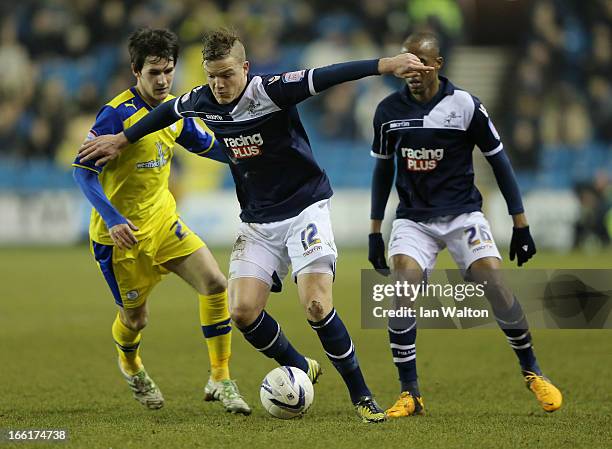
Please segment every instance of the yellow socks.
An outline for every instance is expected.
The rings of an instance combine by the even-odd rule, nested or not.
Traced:
[[[211,295],[199,295],[199,302],[200,322],[207,343],[211,368],[211,377],[214,382],[230,378],[229,371],[229,360],[231,353],[231,326],[228,308],[227,291]],[[118,313],[112,326],[112,333],[123,370],[130,375],[136,374],[142,367],[139,347],[142,333],[131,330],[122,323]]]
[[[142,360],[141,362],[139,347],[141,339],[141,333],[132,330],[125,326],[121,321],[118,313],[112,326],[112,333],[123,370],[130,375],[135,375],[142,367]]]
[[[211,368],[211,377],[213,381],[218,381],[230,378],[229,371],[229,360],[231,353],[231,327],[228,307],[227,290],[221,293],[210,295],[199,295],[199,304],[200,320],[203,333],[207,343]]]

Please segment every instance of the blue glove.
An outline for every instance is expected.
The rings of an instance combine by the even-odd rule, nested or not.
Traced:
[[[509,257],[512,262],[516,255],[518,267],[520,267],[529,260],[532,256],[536,254],[536,248],[535,243],[529,231],[529,226],[525,227],[519,228],[513,228],[512,240],[511,238]]]

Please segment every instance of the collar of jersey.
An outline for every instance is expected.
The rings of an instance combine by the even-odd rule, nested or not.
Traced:
[[[153,110],[154,108],[145,101],[140,95],[136,88],[136,86],[132,86],[130,89],[134,96],[140,104],[140,106],[144,107],[149,111]],[[164,100],[162,103],[164,103],[169,100],[173,98],[170,93]]]
[[[418,106],[425,109],[431,109],[440,102],[442,98],[448,95],[453,95],[455,88],[453,84],[446,77],[439,75],[438,77],[440,81],[440,89],[429,102],[425,103],[421,103],[416,100],[410,93],[408,86],[405,83],[400,91],[400,95],[404,101]]]

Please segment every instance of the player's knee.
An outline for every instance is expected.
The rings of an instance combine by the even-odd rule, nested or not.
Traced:
[[[331,301],[322,300],[319,298],[314,298],[307,301],[305,305],[306,310],[309,320],[317,322],[323,320],[327,315],[331,311],[332,307]]]
[[[257,309],[250,307],[242,305],[234,305],[234,306],[230,303],[229,311],[231,320],[235,323],[238,328],[245,328],[252,324],[260,313]]]
[[[391,266],[393,277],[399,280],[411,283],[420,283],[423,278],[423,271],[415,260],[409,257],[403,256],[393,256],[391,259]]]
[[[134,331],[139,331],[143,329],[147,326],[148,322],[148,316],[145,312],[129,313],[129,312],[124,314],[123,319],[125,326]]]
[[[423,273],[420,269],[416,269],[413,267],[398,265],[400,266],[395,266],[392,270],[392,275],[395,280],[405,281],[411,284],[420,284],[423,280]]]
[[[499,289],[503,289],[504,285],[502,273],[499,269],[500,265],[499,260],[495,258],[484,258],[476,261],[470,266],[466,276],[467,279],[478,283],[486,284],[487,289],[494,290]]]
[[[485,257],[475,261],[471,264],[469,268],[471,272],[478,271],[489,271],[498,270],[502,267],[499,259],[495,257]]]
[[[227,280],[223,274],[219,271],[208,278],[202,288],[202,294],[207,295],[211,295],[224,292],[227,288]]]

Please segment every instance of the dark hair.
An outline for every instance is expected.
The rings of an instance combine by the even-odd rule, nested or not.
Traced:
[[[128,42],[128,46],[131,62],[134,66],[135,71],[139,72],[141,71],[147,57],[155,57],[159,60],[171,60],[176,64],[178,58],[179,50],[178,37],[172,32],[166,29],[159,29],[141,28],[132,33],[129,37]]]
[[[440,49],[440,44],[438,36],[434,33],[429,31],[418,31],[409,35],[404,41],[402,45],[404,48],[408,48],[409,45],[415,43],[421,43],[426,42],[430,45],[434,47],[439,53]]]
[[[203,43],[203,51],[202,49],[203,60],[207,60],[212,61],[222,59],[229,55],[235,43],[239,42],[242,46],[242,42],[235,30],[227,28],[221,28],[219,29],[207,32],[202,39]]]

